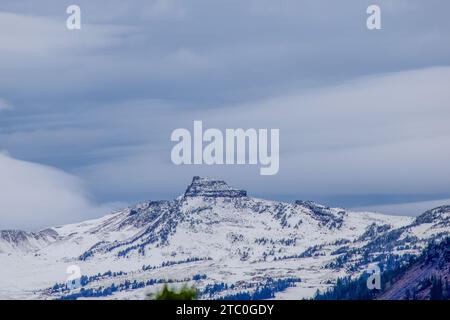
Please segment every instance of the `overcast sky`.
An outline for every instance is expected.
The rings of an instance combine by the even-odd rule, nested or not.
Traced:
[[[309,199],[347,207],[371,208],[393,214],[418,214],[425,205],[446,203],[450,196],[450,18],[450,2],[443,0],[371,0],[322,1],[318,0],[144,0],[75,1],[81,7],[82,30],[66,30],[66,9],[73,1],[1,0],[0,8],[0,228],[36,228],[100,216],[117,207],[145,199],[169,199],[181,194],[194,175],[205,175],[224,179],[234,186],[247,189],[250,195],[280,200]],[[260,176],[258,166],[174,166],[170,160],[170,133],[177,128],[192,128],[193,120],[203,120],[204,127],[229,128],[280,128],[280,174],[273,176]],[[382,30],[370,31],[366,28],[366,8],[374,2],[382,8]]]

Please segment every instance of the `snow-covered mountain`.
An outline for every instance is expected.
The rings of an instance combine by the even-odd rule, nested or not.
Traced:
[[[430,240],[450,233],[450,206],[431,210],[416,218],[394,216],[365,212],[354,212],[336,208],[330,208],[307,200],[288,203],[249,198],[246,191],[232,188],[223,181],[195,177],[184,194],[173,201],[148,201],[98,219],[48,229],[35,233],[19,231],[0,231],[0,298],[36,298],[40,299],[94,297],[141,299],[167,281],[176,285],[184,283],[194,284],[200,290],[201,298],[240,297],[270,298],[274,293],[276,298],[302,298],[312,296],[317,289],[322,290],[332,285],[338,276],[361,274],[372,263],[383,263],[411,255],[418,255]],[[66,269],[72,265],[79,266],[81,273],[81,286],[71,290],[66,285]]]
[[[58,233],[51,229],[47,229],[39,232],[28,232],[17,230],[10,230],[0,231],[0,253],[10,253],[21,252],[26,253],[33,252],[49,244],[58,240]]]

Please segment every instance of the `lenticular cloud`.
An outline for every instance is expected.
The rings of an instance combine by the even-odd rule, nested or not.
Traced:
[[[82,217],[92,216],[98,208],[93,206],[83,187],[82,181],[71,175],[51,167],[15,159],[2,151],[0,158],[0,200],[2,207],[0,218],[2,229],[9,228],[26,228],[30,226],[42,227],[72,220],[77,221]]]

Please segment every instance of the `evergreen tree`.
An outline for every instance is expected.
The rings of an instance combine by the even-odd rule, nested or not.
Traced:
[[[443,285],[441,277],[432,277],[431,280],[430,299],[431,300],[443,300]]]
[[[190,288],[185,285],[178,291],[169,288],[167,284],[164,284],[162,290],[158,292],[154,295],[153,294],[146,296],[150,299],[159,300],[193,300],[197,299],[197,295],[198,295],[197,291],[194,287],[190,287]]]

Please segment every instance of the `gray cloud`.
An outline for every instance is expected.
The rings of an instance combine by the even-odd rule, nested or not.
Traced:
[[[11,109],[12,107],[7,101],[1,98],[0,99],[0,111],[3,110]]]
[[[250,104],[206,111],[202,110],[179,113],[174,118],[169,110],[146,116],[145,112],[136,113],[147,119],[145,124],[133,120],[133,115],[123,123],[133,123],[138,137],[147,136],[148,142],[134,148],[125,147],[121,157],[107,156],[105,161],[86,166],[81,171],[83,176],[94,181],[95,189],[108,190],[113,185],[118,194],[163,194],[180,192],[190,175],[201,174],[225,177],[235,184],[247,187],[256,194],[281,192],[293,193],[299,196],[319,194],[363,194],[367,193],[440,194],[449,189],[450,183],[447,178],[450,174],[447,164],[450,160],[450,130],[446,123],[450,111],[447,107],[450,102],[450,95],[447,89],[450,82],[450,68],[435,68],[367,78],[310,93],[293,94]],[[223,166],[209,167],[174,167],[169,159],[171,145],[169,138],[171,130],[180,127],[192,129],[193,120],[203,120],[205,127],[224,128],[281,128],[281,162],[280,173],[273,177],[260,177],[256,167]],[[144,125],[153,129],[145,135]],[[170,117],[171,126],[165,125]]]
[[[366,8],[370,1],[327,2],[315,1],[281,1],[275,4],[271,1],[248,1],[248,6],[243,7],[239,1],[160,1],[106,2],[108,10],[103,9],[101,2],[81,1],[84,25],[80,32],[71,32],[64,29],[65,13],[64,3],[56,5],[54,1],[43,1],[40,8],[33,9],[37,16],[21,14],[36,7],[32,1],[19,5],[9,2],[1,6],[16,13],[3,13],[4,38],[9,39],[2,47],[1,58],[4,77],[0,80],[3,90],[20,100],[45,99],[53,104],[61,103],[60,99],[86,103],[87,101],[154,98],[184,101],[207,101],[218,104],[281,94],[299,87],[308,87],[334,83],[357,76],[444,64],[448,64],[450,47],[445,40],[449,26],[445,13],[446,2],[433,1],[437,6],[411,1],[380,1],[383,11],[384,29],[378,33],[371,33],[365,29]],[[24,88],[29,93],[23,96]]]
[[[37,228],[70,222],[76,222],[80,219],[86,219],[107,214],[113,206],[109,205],[96,206],[89,198],[80,179],[53,168],[11,158],[7,153],[0,153],[0,171],[1,209],[0,213],[1,223],[0,229],[17,228]]]
[[[365,210],[371,212],[380,212],[385,214],[404,215],[409,216],[414,215],[418,215],[430,209],[445,205],[450,205],[450,199],[441,199],[443,200],[426,201],[405,203],[395,204],[389,204],[376,206],[372,206],[358,207],[354,209],[359,210]]]
[[[49,165],[82,178],[93,198],[101,202],[167,197],[179,194],[192,175],[199,174],[221,177],[258,195],[290,197],[342,194],[357,196],[361,194],[443,194],[448,188],[449,132],[445,121],[448,117],[450,46],[448,40],[450,3],[442,1],[381,0],[383,30],[371,33],[365,28],[366,8],[373,1],[251,0],[244,7],[240,0],[218,1],[197,0],[77,1],[82,9],[82,31],[65,30],[66,8],[72,1],[25,1],[4,0],[0,5],[0,97],[15,107],[0,115],[0,148],[9,151],[14,158]],[[281,129],[282,154],[280,175],[273,177],[260,177],[255,167],[175,167],[169,162],[170,143],[168,138],[172,129],[191,126],[198,118],[211,127],[277,127]]]

